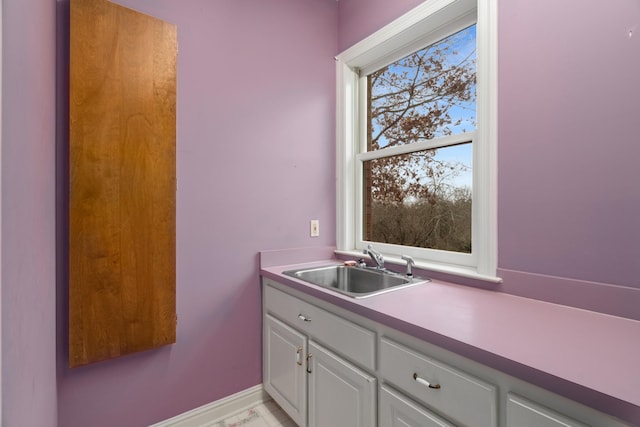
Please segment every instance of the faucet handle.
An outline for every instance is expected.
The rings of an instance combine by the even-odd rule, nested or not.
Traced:
[[[402,255],[401,258],[407,262],[406,267],[407,267],[406,271],[406,275],[409,276],[413,276],[412,271],[412,266],[416,265],[414,259],[410,256],[406,255]]]
[[[375,262],[378,269],[384,269],[384,258],[381,253],[380,253],[373,249],[373,246],[370,244],[368,244],[367,249],[364,250],[363,253],[366,254]]]

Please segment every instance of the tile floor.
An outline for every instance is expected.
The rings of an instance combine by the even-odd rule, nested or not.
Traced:
[[[298,427],[273,400],[265,402],[231,415],[223,420],[219,420],[208,425],[208,427]]]

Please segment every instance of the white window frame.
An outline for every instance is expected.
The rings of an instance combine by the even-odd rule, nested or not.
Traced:
[[[427,149],[473,139],[472,254],[467,254],[373,242],[376,249],[382,252],[389,262],[401,263],[401,255],[412,255],[420,268],[496,282],[501,280],[496,277],[497,263],[497,0],[428,0],[409,12],[337,56],[337,157],[336,161],[337,183],[337,253],[360,254],[369,242],[362,240],[362,161],[377,156],[371,152],[366,153],[366,137],[362,123],[366,123],[366,106],[363,94],[366,89],[366,75],[475,23],[477,48],[476,87],[477,131],[450,136],[422,143]],[[400,153],[407,148],[393,147]]]

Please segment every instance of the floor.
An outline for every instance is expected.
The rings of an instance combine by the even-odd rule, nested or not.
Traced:
[[[265,402],[231,415],[225,419],[214,422],[207,427],[296,427],[296,425],[286,414],[273,400]]]

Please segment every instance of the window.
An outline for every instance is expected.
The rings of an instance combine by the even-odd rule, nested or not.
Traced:
[[[495,0],[432,0],[423,4],[337,57],[338,87],[338,189],[337,243],[339,252],[361,252],[370,242],[392,262],[404,254],[414,256],[419,266],[445,272],[495,280],[496,260],[496,199],[495,195],[496,119]]]

